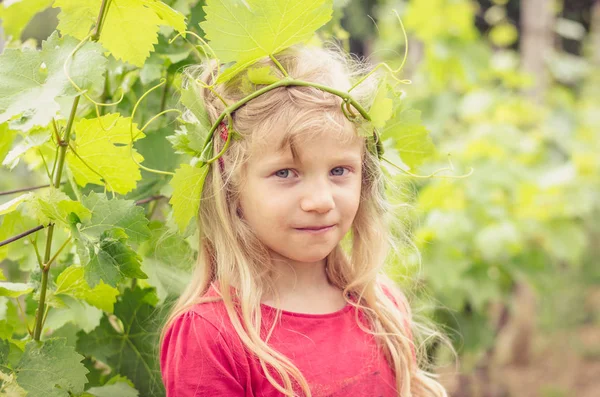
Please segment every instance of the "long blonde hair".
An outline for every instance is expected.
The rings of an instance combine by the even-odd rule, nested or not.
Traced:
[[[277,292],[269,276],[274,270],[268,251],[244,221],[239,210],[239,193],[243,178],[243,167],[249,157],[253,140],[283,122],[289,138],[297,132],[320,129],[343,136],[357,133],[355,125],[349,122],[341,110],[341,98],[312,87],[290,86],[277,88],[250,101],[233,114],[233,129],[242,137],[232,142],[223,157],[222,171],[215,162],[209,171],[203,189],[197,225],[199,232],[199,254],[191,281],[172,308],[161,334],[161,343],[166,331],[176,318],[195,304],[222,300],[230,320],[246,349],[257,356],[270,383],[284,395],[294,396],[294,380],[306,396],[311,396],[309,385],[299,369],[286,357],[268,345],[268,340],[282,312],[278,312],[265,340],[261,339],[261,298],[265,294],[277,297]],[[411,320],[411,312],[406,298],[384,273],[383,266],[393,241],[386,215],[390,206],[385,198],[383,176],[377,156],[364,149],[361,201],[349,235],[349,244],[338,244],[326,259],[329,282],[343,291],[349,304],[354,305],[357,322],[364,331],[374,335],[396,377],[398,396],[447,396],[445,390],[435,379],[434,375],[419,368],[413,359],[412,344],[406,324],[415,325]],[[344,91],[349,90],[351,80],[365,71],[364,67],[334,48],[295,46],[277,55],[277,59],[292,77],[325,85]],[[214,90],[200,88],[201,98],[212,124],[225,108],[224,102],[234,103],[247,95],[247,82],[239,76],[224,84],[215,85]],[[209,63],[187,67],[184,73],[184,87],[201,81],[210,86],[217,64]],[[367,105],[372,101],[377,81],[374,77],[351,92],[354,98]],[[212,282],[217,285],[221,297],[204,297]],[[270,59],[265,59],[256,66],[270,66],[274,74],[280,73]],[[364,313],[370,325],[367,329],[358,320],[359,309]],[[214,139],[214,153],[222,149],[222,139]],[[386,284],[395,302],[382,289]],[[237,296],[232,296],[231,287],[236,286]],[[183,117],[194,117],[189,111]]]

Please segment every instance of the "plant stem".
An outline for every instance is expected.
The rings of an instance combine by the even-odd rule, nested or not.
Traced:
[[[8,195],[17,193],[30,191],[49,187],[52,185],[48,184],[46,185],[42,185],[17,189],[8,191],[0,192],[0,196]],[[66,182],[61,182],[61,185],[65,183]]]
[[[110,0],[103,0],[100,9],[95,28],[91,38],[92,41],[97,41],[99,40],[102,27],[106,15],[108,11]]]
[[[135,202],[136,205],[139,205],[147,203],[153,201],[158,200],[169,197],[162,195],[155,195],[142,199],[141,199]]]
[[[40,293],[40,298],[35,320],[34,339],[39,342],[42,333],[43,319],[45,311],[45,301],[48,282],[48,278],[51,262],[51,250],[54,224],[50,224],[48,228],[44,261],[44,265],[42,269],[42,283]],[[54,174],[53,184],[55,188],[59,188],[67,150],[69,145],[71,133],[81,95],[77,95],[74,99],[69,118],[65,128],[63,137],[58,142],[59,148],[56,174]],[[109,6],[110,0],[102,0],[96,25],[91,38],[92,41],[99,41],[102,26]]]
[[[49,267],[45,265],[42,268],[42,283],[40,291],[40,298],[37,311],[36,309],[36,322],[34,330],[34,340],[39,341],[41,336],[43,315],[45,311],[45,301],[48,281]],[[44,263],[48,263],[50,258],[53,233],[54,228],[54,224],[51,224],[48,229],[45,255],[44,259]]]
[[[361,115],[365,120],[370,121],[371,119],[368,113],[356,100],[351,97],[349,93],[338,90],[321,84],[294,79],[289,77],[286,77],[274,83],[254,92],[228,107],[224,110],[213,124],[204,142],[202,156],[211,142],[215,130],[227,115],[231,115],[236,110],[251,100],[267,92],[280,87],[287,86],[304,86],[313,87],[335,95],[341,98],[347,103],[353,106]],[[206,162],[208,163],[215,160],[218,156]]]
[[[46,226],[40,225],[36,227],[24,232],[20,234],[3,241],[0,241],[0,247],[1,247],[8,244],[18,240],[42,229]]]
[[[166,102],[170,86],[171,81],[170,76],[167,68],[166,82],[163,88],[162,95],[161,94],[160,112],[164,111],[166,106]]]

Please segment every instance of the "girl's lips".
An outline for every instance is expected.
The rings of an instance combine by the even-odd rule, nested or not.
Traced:
[[[330,225],[332,226],[328,226],[320,228],[296,228],[296,230],[312,234],[321,234],[326,232],[334,228],[336,226],[334,225]]]

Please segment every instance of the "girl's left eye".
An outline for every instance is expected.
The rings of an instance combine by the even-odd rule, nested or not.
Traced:
[[[287,179],[287,177],[291,172],[291,170],[289,169],[283,169],[276,171],[275,174],[273,174],[281,178],[286,179]]]
[[[337,167],[331,170],[332,174],[332,175],[337,176],[342,176],[344,175],[344,171],[349,171],[348,168],[344,167]]]

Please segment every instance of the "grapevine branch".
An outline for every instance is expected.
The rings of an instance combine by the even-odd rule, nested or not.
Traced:
[[[20,234],[0,242],[0,247],[1,247],[8,244],[18,240],[42,229],[46,226],[44,225],[38,225],[40,226],[35,227]]]
[[[0,247],[7,245],[20,239],[36,232],[46,227],[46,225],[39,225],[20,234],[12,237],[6,240],[0,241]],[[159,200],[166,198],[170,200],[170,197],[162,195],[155,195],[143,199],[137,200],[134,205],[140,205]],[[42,265],[43,267],[43,262]]]
[[[38,307],[36,311],[35,317],[34,340],[39,341],[41,336],[43,324],[43,319],[45,311],[45,301],[47,289],[51,255],[52,240],[54,228],[54,224],[49,224],[46,242],[46,248],[44,258],[44,266],[42,270],[42,282]],[[96,25],[91,35],[91,41],[98,41],[106,14],[110,5],[110,0],[102,0]],[[54,188],[59,188],[60,184],[68,145],[59,145],[56,173],[54,176],[53,184]],[[69,142],[72,128],[81,96],[79,95],[75,97],[67,123],[62,136],[58,142]]]
[[[45,185],[42,185],[30,187],[22,188],[17,189],[8,191],[0,192],[0,196],[8,195],[23,192],[31,191],[39,189],[46,188],[52,186],[49,184]],[[67,182],[61,182],[60,185],[62,185],[66,183]]]

